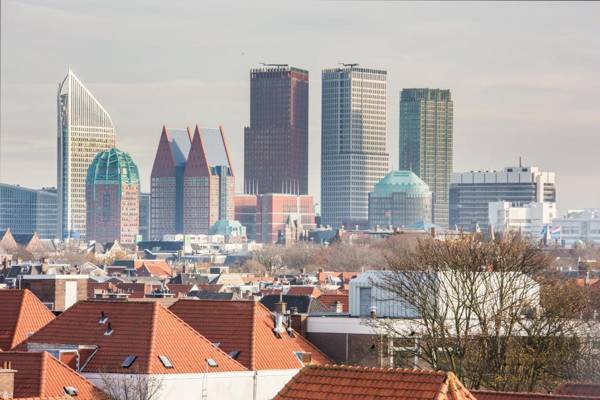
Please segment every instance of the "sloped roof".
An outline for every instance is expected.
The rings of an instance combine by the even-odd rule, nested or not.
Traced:
[[[460,383],[453,373],[419,370],[370,368],[338,365],[315,366],[311,365],[304,368],[281,390],[274,400],[310,400],[314,399],[343,400],[361,400],[366,399],[389,400],[421,400],[475,400],[474,396]]]
[[[320,302],[331,310],[331,308],[334,304],[337,301],[341,303],[343,312],[349,312],[349,298],[348,294],[323,294],[317,298]]]
[[[72,387],[77,389],[77,399],[86,400],[96,400],[105,398],[103,393],[91,383],[68,366],[45,352],[0,352],[0,363],[11,362],[11,369],[16,370],[14,385],[14,399],[27,398],[67,398],[64,387]]]
[[[35,236],[35,233],[28,233],[26,234],[12,234],[13,237],[16,243],[26,247]]]
[[[138,272],[144,268],[147,270],[150,275],[163,278],[172,276],[172,269],[166,261],[162,260],[136,260],[134,264],[134,268]]]
[[[22,290],[10,289],[0,290],[0,350],[7,351],[15,347],[25,340],[33,333],[37,331],[55,318],[51,311],[31,292],[27,289]]]
[[[78,302],[29,339],[27,344],[69,344],[97,346],[98,350],[92,355],[83,368],[83,372],[126,372],[132,370],[139,373],[161,374],[238,371],[246,370],[243,366],[212,345],[213,344],[164,307],[156,302],[143,302],[101,301],[90,300]],[[138,357],[130,370],[123,368],[122,363],[129,355]],[[174,368],[166,368],[159,359],[160,355],[168,356]],[[210,357],[218,363],[218,367],[209,367],[206,361]],[[105,323],[99,323],[102,311],[109,318]],[[113,331],[111,335],[105,335],[109,322]]]
[[[587,397],[568,395],[524,392],[499,392],[487,390],[472,390],[471,393],[479,400],[600,400],[600,397]]]
[[[311,363],[322,364],[329,362],[328,358],[313,345],[297,333],[292,338],[286,333],[277,338],[273,331],[275,325],[273,317],[269,310],[261,304],[253,301],[242,300],[238,301],[218,301],[182,299],[169,308],[213,343],[220,342],[219,348],[228,353],[235,351],[240,352],[236,359],[243,365],[252,370],[279,369],[297,369],[303,367],[295,352],[311,352]]]
[[[321,292],[317,287],[313,286],[291,286],[287,292],[286,294],[289,295],[304,295],[314,297],[314,298],[318,298],[321,294]]]
[[[561,385],[555,389],[554,393],[559,394],[581,396],[589,396],[600,397],[600,383],[583,383],[569,382]]]
[[[312,297],[303,295],[283,295],[281,298],[287,305],[288,310],[295,308],[298,313],[305,314],[324,312],[330,311],[317,299]],[[275,310],[275,305],[280,299],[280,294],[269,294],[263,296],[260,301],[264,305],[270,310]]]

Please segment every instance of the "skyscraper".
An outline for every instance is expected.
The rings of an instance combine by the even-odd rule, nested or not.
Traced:
[[[88,240],[95,240],[101,243],[105,243],[115,240],[125,244],[131,244],[135,242],[139,229],[139,206],[140,182],[138,168],[129,154],[113,147],[112,149],[98,153],[88,170],[86,181],[87,231],[86,235]]]
[[[31,189],[19,186],[11,185],[0,183],[0,232],[9,228],[13,234],[31,234],[35,232],[43,239],[55,239],[57,226],[57,194],[55,188],[46,188],[39,190]]]
[[[400,106],[400,170],[411,170],[427,183],[433,193],[432,202],[432,223],[447,229],[449,220],[449,189],[453,163],[453,104],[449,90],[431,89],[403,89],[401,93]]]
[[[192,136],[190,129],[168,129],[163,127],[151,175],[151,239],[161,239],[163,235],[180,233],[191,234],[208,234],[210,227],[219,220],[234,220],[234,176],[228,148],[222,128],[199,128],[197,125]]]
[[[150,215],[151,211],[151,193],[140,193],[139,206],[139,234],[142,240],[146,241],[150,240],[151,224],[151,219]]]
[[[308,71],[285,65],[277,65],[251,70],[250,117],[250,126],[245,128],[244,143],[244,190],[248,193],[284,193],[307,194],[308,188]]]
[[[322,98],[321,203],[322,223],[337,226],[341,224],[352,225],[357,224],[366,225],[368,221],[368,194],[373,190],[374,186],[389,170],[389,158],[386,147],[386,110],[387,94],[386,71],[358,67],[354,64],[339,68],[324,70],[322,74]]]
[[[85,188],[87,171],[94,158],[100,152],[116,146],[116,133],[110,115],[69,68],[68,74],[59,85],[57,98],[58,126],[57,143],[58,155],[57,159],[58,185],[58,234],[60,238],[84,238],[86,234],[86,205]]]

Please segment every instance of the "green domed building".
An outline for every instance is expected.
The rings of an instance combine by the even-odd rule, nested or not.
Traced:
[[[128,244],[134,243],[139,229],[139,205],[140,183],[138,168],[129,154],[116,148],[112,148],[98,153],[88,169],[86,181],[87,232],[86,239],[104,243],[117,240],[121,243]]]
[[[369,195],[369,224],[373,227],[378,225],[382,226],[405,227],[421,223],[431,222],[432,214],[432,193],[426,183],[411,171],[399,170],[401,171],[391,171],[376,184],[373,191]]]

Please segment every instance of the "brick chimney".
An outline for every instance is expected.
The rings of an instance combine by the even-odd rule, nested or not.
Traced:
[[[5,361],[0,368],[0,399],[12,399],[14,394],[14,377],[17,371],[12,369],[10,361]]]

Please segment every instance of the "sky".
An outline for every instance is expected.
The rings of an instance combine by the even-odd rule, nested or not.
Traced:
[[[575,208],[600,207],[600,3],[478,2],[320,1],[132,0],[70,1],[48,0],[1,0],[1,48],[0,181],[32,187],[56,186],[56,89],[70,67],[109,112],[117,130],[117,146],[132,155],[140,169],[143,190],[147,190],[154,156],[163,124],[172,127],[222,125],[229,140],[239,191],[243,180],[243,129],[249,122],[249,71],[261,62],[284,63],[310,70],[309,147],[309,190],[317,199],[320,195],[320,71],[345,62],[388,71],[388,147],[392,168],[398,168],[398,124],[399,92],[406,87],[450,88],[454,103],[454,171],[491,170],[517,164],[520,155],[524,163],[557,173],[557,194],[559,214]]]

